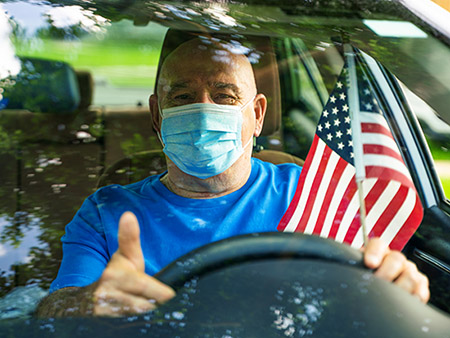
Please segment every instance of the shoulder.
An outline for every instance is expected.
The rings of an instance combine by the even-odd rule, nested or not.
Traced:
[[[252,166],[257,170],[261,171],[262,173],[266,173],[271,175],[292,176],[299,176],[301,172],[302,167],[294,163],[272,164],[274,163],[266,162],[256,158],[252,158]]]
[[[124,196],[128,195],[133,196],[137,198],[141,197],[144,198],[146,197],[143,192],[145,188],[149,186],[153,186],[159,179],[161,175],[152,175],[140,181],[126,185],[122,185],[116,184],[106,186],[99,189],[90,197],[98,201],[109,198],[112,196]]]

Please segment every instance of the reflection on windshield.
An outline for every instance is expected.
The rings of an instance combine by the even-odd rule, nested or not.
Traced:
[[[314,288],[310,286],[302,286],[299,282],[295,282],[286,290],[280,288],[274,298],[281,304],[271,306],[270,310],[275,317],[273,324],[277,330],[281,331],[286,337],[300,337],[309,336],[314,334],[314,324],[320,319],[325,307],[327,303],[323,298],[323,289],[319,288]],[[285,310],[287,304],[293,304],[297,305],[297,313],[292,313]]]

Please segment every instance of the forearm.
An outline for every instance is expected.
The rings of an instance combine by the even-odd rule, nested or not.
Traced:
[[[35,315],[40,318],[59,317],[68,317],[89,316],[93,315],[94,304],[93,299],[93,294],[94,286],[90,285],[85,287],[70,287],[61,289],[54,292],[43,299],[39,304],[35,312]]]

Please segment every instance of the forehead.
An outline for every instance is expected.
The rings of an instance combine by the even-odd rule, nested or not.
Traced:
[[[181,84],[190,86],[201,85],[207,85],[217,87],[216,83],[226,83],[234,85],[242,90],[251,90],[256,87],[252,68],[250,63],[246,56],[232,53],[220,44],[205,44],[202,40],[196,39],[187,42],[181,45],[169,55],[163,63],[158,83],[159,86],[172,86],[175,84]]]

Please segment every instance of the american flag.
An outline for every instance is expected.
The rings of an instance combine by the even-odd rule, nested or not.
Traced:
[[[344,242],[356,248],[360,248],[364,245],[359,210],[360,205],[355,177],[355,173],[351,123],[349,111],[347,76],[347,64],[343,69],[319,120],[314,139],[301,173],[295,195],[278,226],[279,231],[308,233],[335,239],[339,242]],[[361,136],[366,177],[362,184],[366,209],[366,229],[368,237],[381,237],[392,249],[401,250],[419,226],[423,216],[423,209],[408,170],[404,163],[398,148],[371,87],[358,62],[356,68],[360,106]]]

